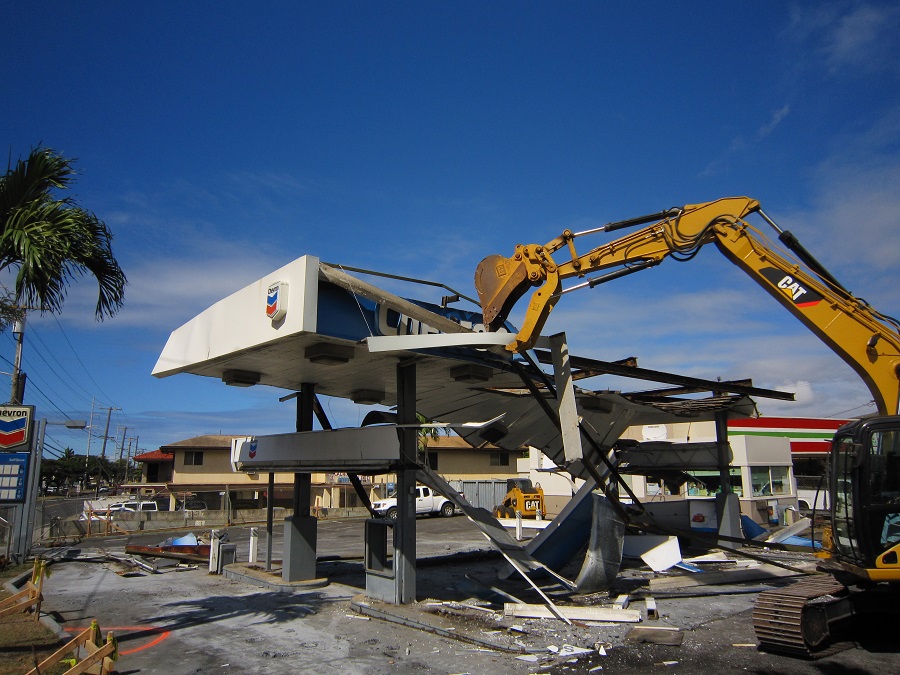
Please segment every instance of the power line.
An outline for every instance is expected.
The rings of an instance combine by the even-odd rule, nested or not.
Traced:
[[[72,410],[77,410],[80,406],[74,405],[59,394],[64,390],[70,391],[79,401],[90,395],[92,404],[91,427],[93,427],[93,411],[95,398],[56,356],[33,327],[34,340],[32,352],[41,360],[40,368],[28,358],[23,360],[32,372],[30,387],[39,399],[43,399],[49,408],[54,409],[66,419],[72,419],[58,404],[57,399]],[[51,314],[56,322],[60,332],[78,363],[84,371],[89,381],[109,399],[88,371],[59,322],[55,314]],[[120,406],[100,406],[107,409],[106,429],[103,435],[103,449],[101,454],[105,455],[106,444],[109,438],[108,433],[112,412],[123,410]],[[24,374],[18,354],[20,341],[16,340],[14,344],[17,349],[17,360],[15,364],[0,354],[0,360],[10,364],[14,373],[19,373],[20,382]],[[57,400],[52,399],[35,380],[40,381],[46,389],[53,391]],[[52,384],[43,376],[48,373],[58,380],[58,384]],[[90,449],[91,434],[88,430],[88,453]],[[126,415],[122,414],[122,418],[131,426]],[[53,367],[53,361],[57,364],[58,368]]]
[[[29,382],[31,390],[43,398],[48,407],[55,409],[67,419],[71,419],[68,413],[64,412],[58,403],[50,398],[38,384],[37,381],[43,383],[45,387],[52,388],[59,394],[59,388],[52,385],[43,375],[38,367],[32,363],[30,357],[25,357],[26,371],[30,373]],[[46,366],[53,375],[60,380],[60,384],[64,385],[71,391],[80,398],[79,393],[72,388],[48,362],[46,354],[59,362],[39,336],[35,334],[38,343],[32,351],[38,352],[38,356],[42,356],[42,364]],[[79,409],[80,405],[73,405],[70,400],[63,403],[73,410]],[[7,358],[0,355],[0,359],[15,367]],[[70,378],[74,381],[74,376],[67,373]]]
[[[88,378],[102,395],[108,400],[112,402],[112,398],[107,394],[93,378],[90,372],[81,360],[81,359],[58,320],[57,316],[53,314],[53,318],[57,325],[61,334],[72,352],[76,360],[82,368]]]
[[[30,358],[23,358],[23,373],[27,374],[30,389],[36,389],[43,394],[43,392],[38,386],[36,381],[42,382],[45,387],[53,390],[58,396],[62,387],[55,385],[45,378],[43,373],[32,362]],[[79,409],[80,405],[74,405],[63,397],[59,396],[62,404],[73,410]],[[59,408],[57,404],[46,397],[49,404],[54,407]],[[50,372],[59,377],[51,368]]]
[[[31,336],[35,339],[40,346],[39,348],[35,344],[35,350],[45,354],[44,363],[61,381],[64,379],[49,362],[50,360],[54,361],[62,372],[71,383],[67,385],[74,394],[86,400],[90,399],[91,395],[66,368],[57,358],[53,351],[48,348],[41,337],[38,331],[32,326]],[[81,390],[81,394],[76,391],[75,387]]]
[[[827,418],[841,417],[856,410],[863,408],[871,408],[875,406],[874,400],[871,400],[866,403],[856,406],[852,408],[835,413],[824,416]]]

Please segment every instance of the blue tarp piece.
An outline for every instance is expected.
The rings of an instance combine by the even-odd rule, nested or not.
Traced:
[[[759,536],[768,533],[767,530],[747,516],[742,514],[741,517],[741,524],[744,535],[747,539],[754,539]],[[789,545],[820,549],[822,545],[818,542],[814,543],[811,539],[797,536],[791,536],[778,543]]]
[[[782,544],[807,547],[810,548],[821,549],[821,542],[814,542],[808,538],[796,536],[791,536],[780,542]]]
[[[197,537],[192,533],[190,533],[182,537],[173,539],[171,544],[176,546],[183,545],[197,545],[198,543]]]
[[[741,520],[741,525],[744,535],[748,539],[753,539],[767,532],[768,531],[749,517],[749,516],[742,514],[740,518]]]

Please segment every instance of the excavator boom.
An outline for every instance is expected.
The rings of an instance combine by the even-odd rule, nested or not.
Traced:
[[[755,281],[857,372],[869,388],[880,416],[854,422],[839,429],[833,442],[830,481],[831,527],[826,534],[828,565],[833,577],[814,577],[793,586],[761,594],[753,614],[754,628],[764,648],[809,657],[830,639],[830,625],[857,613],[888,610],[888,616],[895,616],[900,585],[900,504],[900,416],[896,416],[900,402],[900,324],[850,293],[789,233],[780,229],[761,209],[758,202],[743,196],[681,207],[649,216],[613,223],[578,235],[567,230],[545,245],[517,245],[513,257],[489,256],[478,267],[475,280],[487,325],[496,328],[505,321],[516,302],[533,288],[521,329],[506,349],[517,353],[532,347],[562,292],[561,281],[576,276],[586,280],[565,290],[594,285],[661,263],[664,259],[691,260],[703,245],[714,243],[717,249]],[[574,242],[582,235],[643,225],[647,226],[579,255]],[[778,233],[778,241],[789,253],[776,249],[765,235],[745,220],[755,213]],[[552,255],[566,248],[567,260],[555,261]],[[861,579],[867,590],[847,592]],[[886,590],[876,587],[881,581],[890,587]]]
[[[761,209],[759,202],[747,197],[729,197],[706,203],[687,205],[647,216],[611,223],[587,232],[573,233],[568,230],[544,245],[517,245],[511,258],[495,255],[485,258],[476,269],[475,282],[486,324],[495,330],[504,323],[518,300],[533,289],[520,330],[506,349],[518,353],[531,348],[563,292],[596,285],[661,263],[667,258],[683,261],[691,260],[702,247],[711,242],[852,367],[868,385],[880,414],[897,414],[900,403],[900,334],[897,321],[881,314],[845,289],[789,232],[781,230]],[[647,226],[578,255],[575,240],[586,234],[615,231],[651,222]],[[782,245],[790,250],[790,254],[777,250],[765,235],[745,220],[754,212],[774,228]],[[562,291],[562,281],[574,277],[586,279],[581,283]],[[554,254],[565,249],[566,260],[554,261]]]

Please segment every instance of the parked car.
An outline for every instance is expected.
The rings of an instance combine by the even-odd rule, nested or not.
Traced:
[[[188,501],[179,503],[178,510],[189,511],[203,511],[208,509],[207,505],[204,501],[200,500],[190,500]]]
[[[434,492],[426,486],[416,486],[416,514],[440,515],[447,517],[454,515],[456,507],[448,499]],[[393,520],[397,518],[397,502],[396,493],[392,493],[388,498],[373,502],[372,507],[379,515]]]

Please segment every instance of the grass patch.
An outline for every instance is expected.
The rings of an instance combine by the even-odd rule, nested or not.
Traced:
[[[11,565],[13,564],[5,565],[0,565],[0,586],[9,580],[22,574],[33,570],[33,564],[29,564]]]
[[[21,675],[54,652],[63,643],[54,632],[35,619],[34,614],[24,612],[0,618],[0,675]],[[21,574],[32,570],[32,564],[7,566],[0,570],[0,585]],[[61,665],[41,672],[44,675],[52,675],[66,672],[68,666]],[[0,600],[7,598],[10,594],[4,590],[0,590]]]

